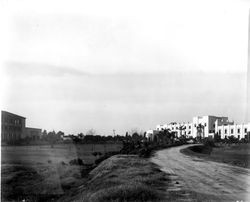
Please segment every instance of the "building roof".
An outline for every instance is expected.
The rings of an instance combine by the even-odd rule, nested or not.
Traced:
[[[1,113],[3,114],[7,114],[13,116],[18,116],[20,118],[27,119],[25,117],[12,113],[2,110]]]
[[[25,127],[26,130],[43,130],[40,128],[35,128],[29,127]]]

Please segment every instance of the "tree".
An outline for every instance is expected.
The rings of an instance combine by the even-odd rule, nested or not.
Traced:
[[[86,136],[89,135],[87,136],[92,136],[96,135],[96,131],[93,129],[91,129],[86,132]]]
[[[79,139],[83,139],[84,138],[84,134],[82,133],[80,133],[77,135]]]
[[[55,131],[51,131],[53,132],[49,132],[48,135],[48,140],[51,146],[51,148],[53,148],[56,141],[57,141],[57,137]]]
[[[198,140],[200,140],[204,138],[204,128],[205,126],[200,123],[201,124],[198,124],[196,128],[197,128],[197,136]]]
[[[159,131],[155,136],[155,141],[160,142],[165,144],[168,143],[173,143],[174,138],[175,136],[174,132],[171,132],[170,129],[166,129]]]
[[[214,141],[216,142],[220,142],[221,141],[221,137],[218,133],[218,132],[214,134]]]
[[[64,137],[64,132],[60,131],[59,130],[56,134],[56,135],[58,139],[62,139],[63,135]]]
[[[43,140],[47,140],[47,135],[48,135],[46,130],[43,130],[42,134],[42,138]]]
[[[186,127],[185,125],[180,125],[179,128],[180,132],[180,136],[183,138],[187,138],[185,136],[187,135],[183,135],[182,132],[183,131],[187,128]]]
[[[135,142],[139,141],[141,139],[139,134],[136,132],[135,131],[132,135],[132,140]]]

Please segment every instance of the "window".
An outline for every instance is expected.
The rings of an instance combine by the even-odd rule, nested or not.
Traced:
[[[213,124],[213,128],[215,128],[215,124]]]
[[[191,134],[191,131],[189,131],[188,134]]]
[[[240,139],[240,135],[238,135],[238,139]]]
[[[219,135],[221,135],[221,129],[219,129]]]
[[[191,129],[191,126],[189,126],[189,129]]]
[[[238,128],[238,133],[240,133],[240,128]]]
[[[232,130],[231,128],[231,134],[235,133],[234,132],[233,128]]]
[[[225,129],[225,134],[227,134],[227,129]]]
[[[245,127],[244,132],[247,133],[247,128],[246,129]]]

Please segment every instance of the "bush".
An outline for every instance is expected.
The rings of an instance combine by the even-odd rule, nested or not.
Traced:
[[[82,159],[78,158],[76,159],[74,159],[69,162],[70,165],[84,165],[84,163]]]
[[[212,147],[208,146],[200,145],[196,145],[188,148],[190,149],[190,150],[197,153],[210,155],[212,151]]]
[[[60,163],[63,165],[68,165],[63,161]]]
[[[139,156],[145,158],[151,157],[150,156],[153,151],[154,151],[154,147],[145,147],[147,148],[143,148],[139,150]]]
[[[99,158],[95,160],[95,164],[98,165],[98,164],[112,156],[119,154],[121,152],[114,151],[110,151],[112,152],[107,152],[102,156]]]
[[[215,145],[214,140],[210,139],[205,139],[203,144],[204,144],[205,147],[215,147]]]
[[[96,167],[95,165],[91,164],[86,164],[85,163],[86,167],[81,169],[81,177],[85,177],[88,176],[88,175],[90,172],[91,171]]]

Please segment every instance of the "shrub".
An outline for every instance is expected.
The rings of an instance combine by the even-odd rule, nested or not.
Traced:
[[[99,154],[97,152],[93,152],[92,155],[94,155],[95,157]]]
[[[84,165],[84,163],[82,159],[78,158],[76,159],[74,159],[69,162],[70,165]]]
[[[205,147],[215,147],[215,145],[214,140],[210,139],[205,139],[203,144],[204,144]]]
[[[86,164],[86,167],[81,169],[81,177],[86,177],[90,172],[91,171],[95,168],[95,165],[91,164]]]
[[[112,156],[119,154],[121,152],[114,151],[110,151],[112,152],[107,152],[102,156],[95,160],[95,164],[98,165],[98,164]]]
[[[95,164],[97,165],[101,163],[103,161],[110,157],[109,155],[105,155],[95,160]]]
[[[68,165],[63,161],[60,163],[63,165]]]
[[[154,149],[154,147],[145,147],[147,148],[143,148],[139,150],[139,156],[145,158],[151,157],[150,156],[151,154]]]

